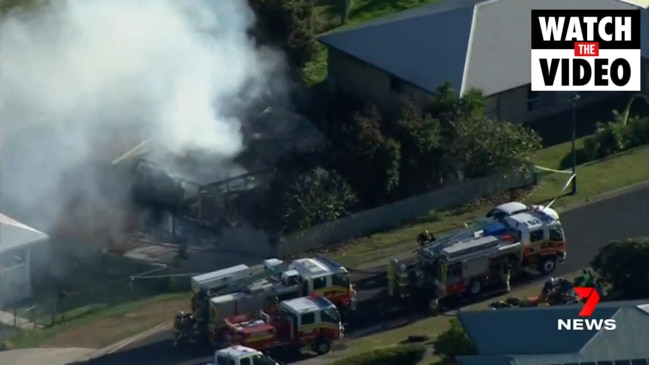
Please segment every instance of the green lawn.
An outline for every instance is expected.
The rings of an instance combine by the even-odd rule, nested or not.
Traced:
[[[332,7],[328,5],[328,1],[321,1],[319,6],[316,7],[316,18],[317,28],[322,32],[328,32],[343,27],[347,27],[395,13],[435,2],[438,0],[352,0],[352,6],[348,16],[348,21],[345,25],[341,25],[340,17],[333,12]],[[323,81],[326,77],[326,66],[327,52],[325,46],[319,45],[318,52],[313,60],[306,65],[304,71],[306,79],[309,84],[315,84]]]
[[[142,300],[110,307],[93,305],[79,308],[66,313],[65,322],[61,317],[56,325],[41,329],[26,329],[14,333],[6,342],[7,348],[25,348],[51,345],[52,346],[78,347],[82,343],[94,348],[104,347],[153,327],[166,319],[171,320],[178,306],[188,304],[190,295],[185,292],[159,295]]]

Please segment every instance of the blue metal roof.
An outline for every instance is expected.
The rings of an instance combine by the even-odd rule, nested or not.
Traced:
[[[323,35],[318,39],[328,46],[333,47],[385,71],[402,80],[432,92],[445,82],[449,82],[458,93],[461,88],[466,56],[470,37],[475,4],[486,0],[445,0],[365,23],[353,28],[345,29]]]
[[[460,312],[458,317],[478,351],[479,355],[553,354],[578,352],[599,332],[595,330],[573,331],[557,331],[557,325],[558,319],[577,318],[582,305],[530,308],[502,309],[490,311]],[[592,315],[591,319],[609,319],[620,309],[616,308],[599,307]]]
[[[628,0],[442,0],[435,3],[323,35],[318,39],[328,46],[337,49],[426,91],[433,92],[447,80],[459,94],[473,88],[481,89],[488,96],[528,84],[530,80],[530,9],[635,9],[638,5],[630,5]],[[649,57],[649,11],[642,11],[642,54]]]

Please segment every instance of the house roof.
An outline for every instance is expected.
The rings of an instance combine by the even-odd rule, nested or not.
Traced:
[[[477,88],[490,95],[530,83],[530,9],[626,9],[647,8],[649,0],[442,0],[437,3],[413,9],[388,17],[365,23],[355,27],[326,34],[318,38],[321,42],[374,66],[424,90],[433,92],[447,80],[460,94],[470,89]],[[649,36],[643,36],[643,53],[649,54]],[[649,25],[648,12],[643,12],[643,23]]]
[[[6,251],[35,242],[43,240],[48,238],[48,235],[33,228],[19,222],[1,213],[0,214],[0,254]]]
[[[461,312],[458,317],[478,351],[479,356],[463,357],[461,363],[465,365],[481,364],[509,365],[565,364],[608,359],[620,359],[649,358],[649,347],[643,345],[649,342],[649,310],[645,301],[607,302],[599,304],[591,319],[616,319],[617,329],[613,331],[557,331],[557,319],[576,318],[581,305],[511,309],[504,309],[495,311]],[[492,328],[497,328],[498,337],[493,335]]]

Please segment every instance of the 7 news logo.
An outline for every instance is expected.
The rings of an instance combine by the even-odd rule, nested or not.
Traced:
[[[641,10],[532,10],[531,19],[531,91],[641,91]]]
[[[575,319],[558,319],[558,330],[578,331],[591,330],[606,330],[611,331],[617,329],[616,321],[612,319],[577,318]],[[588,287],[575,287],[574,290],[578,297],[585,300],[584,306],[577,316],[581,317],[591,317],[601,298],[597,289]]]

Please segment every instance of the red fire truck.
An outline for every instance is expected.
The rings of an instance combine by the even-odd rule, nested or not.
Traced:
[[[526,271],[548,275],[555,270],[557,263],[563,262],[566,257],[566,245],[564,233],[560,221],[546,215],[540,211],[530,211],[503,218],[500,223],[505,228],[490,235],[475,237],[441,249],[436,267],[435,280],[436,298],[441,299],[451,296],[472,295],[481,294],[486,288],[506,285],[504,277],[514,278]]]
[[[417,263],[410,268],[397,260],[392,260],[388,266],[388,287],[390,295],[404,298],[412,296],[426,299],[435,298],[439,300],[451,297],[481,294],[492,289],[501,290],[506,287],[505,270],[511,279],[526,271],[548,275],[555,271],[556,265],[566,259],[566,241],[562,224],[555,214],[548,214],[546,210],[530,208],[522,212],[515,212],[510,215],[504,214],[498,217],[484,219],[446,237],[424,243],[418,250]]]
[[[228,344],[245,346],[261,351],[277,349],[296,349],[309,348],[317,354],[324,354],[330,351],[332,342],[342,337],[344,332],[339,313],[334,304],[327,299],[315,294],[307,297],[302,297],[281,302],[275,308],[264,311],[260,311],[258,315],[242,315],[225,318],[223,325],[214,336],[223,336]]]

